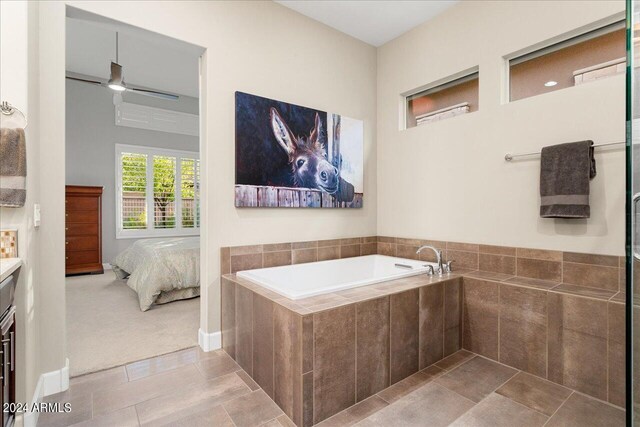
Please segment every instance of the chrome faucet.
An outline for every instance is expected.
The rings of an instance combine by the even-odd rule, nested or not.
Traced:
[[[438,271],[437,271],[439,275],[443,275],[445,271],[445,270],[442,258],[442,251],[432,246],[428,245],[424,245],[424,246],[419,247],[415,254],[419,254],[423,249],[429,249],[433,250],[436,255],[436,261],[438,265]]]

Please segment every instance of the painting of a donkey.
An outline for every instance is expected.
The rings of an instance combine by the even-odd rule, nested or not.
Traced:
[[[298,187],[317,188],[333,195],[338,192],[339,186],[340,170],[327,160],[327,152],[323,142],[323,126],[318,113],[315,114],[314,126],[307,136],[296,136],[289,128],[275,107],[270,109],[270,114],[272,127],[276,139],[288,157],[291,168],[294,185]]]
[[[340,141],[341,129],[341,116],[243,93],[236,92],[236,206],[303,207],[362,207],[362,149],[361,122],[350,119],[355,124],[360,124],[360,138],[356,132],[354,141]],[[346,145],[347,159],[346,163],[340,148]],[[344,163],[349,166],[343,172],[343,167]]]

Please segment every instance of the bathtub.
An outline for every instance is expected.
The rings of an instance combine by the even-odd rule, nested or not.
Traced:
[[[438,266],[434,263],[380,255],[369,255],[357,257],[258,269],[237,272],[237,276],[246,279],[293,300],[382,282],[425,273],[428,265]]]

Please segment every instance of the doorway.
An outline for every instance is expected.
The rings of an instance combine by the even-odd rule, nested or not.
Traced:
[[[200,240],[202,199],[200,149],[203,137],[200,133],[200,67],[203,48],[67,6],[66,27],[65,256],[67,345],[71,377],[120,366],[198,345],[198,332],[200,325]]]

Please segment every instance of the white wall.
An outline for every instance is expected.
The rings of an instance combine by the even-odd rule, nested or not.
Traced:
[[[118,253],[131,245],[137,239],[116,239],[115,170],[115,144],[137,145],[198,152],[199,146],[199,138],[194,136],[125,127],[115,125],[115,109],[112,100],[112,92],[103,87],[67,80],[66,87],[66,185],[103,186],[102,213],[102,254],[104,263],[109,263]],[[133,94],[124,94],[126,102],[194,114],[198,114],[198,99],[182,95],[178,101],[161,100]],[[197,78],[196,69],[193,78]]]
[[[591,184],[591,218],[587,220],[555,220],[539,218],[539,157],[505,163],[504,153],[539,151],[544,145],[590,139],[597,143],[625,141],[625,84],[623,75],[507,104],[501,103],[505,77],[504,56],[623,11],[624,1],[615,1],[555,2],[503,1],[462,2],[432,20],[378,49],[378,234],[385,235],[624,255],[624,211],[625,189],[624,145],[611,149],[596,149],[598,174]],[[480,111],[409,130],[399,130],[400,94],[474,66],[480,67]]]
[[[38,107],[38,53],[37,26],[38,14],[37,5],[24,2],[1,2],[0,7],[0,99],[9,102],[20,110],[27,116],[29,123],[26,134],[28,168],[26,202],[23,208],[0,208],[0,229],[17,228],[19,256],[23,259],[24,263],[19,272],[15,298],[16,310],[17,372],[17,402],[30,401],[40,374],[39,348],[40,292],[42,285],[39,265],[41,232],[33,228],[33,204],[39,201],[40,175],[37,165],[39,156]]]

